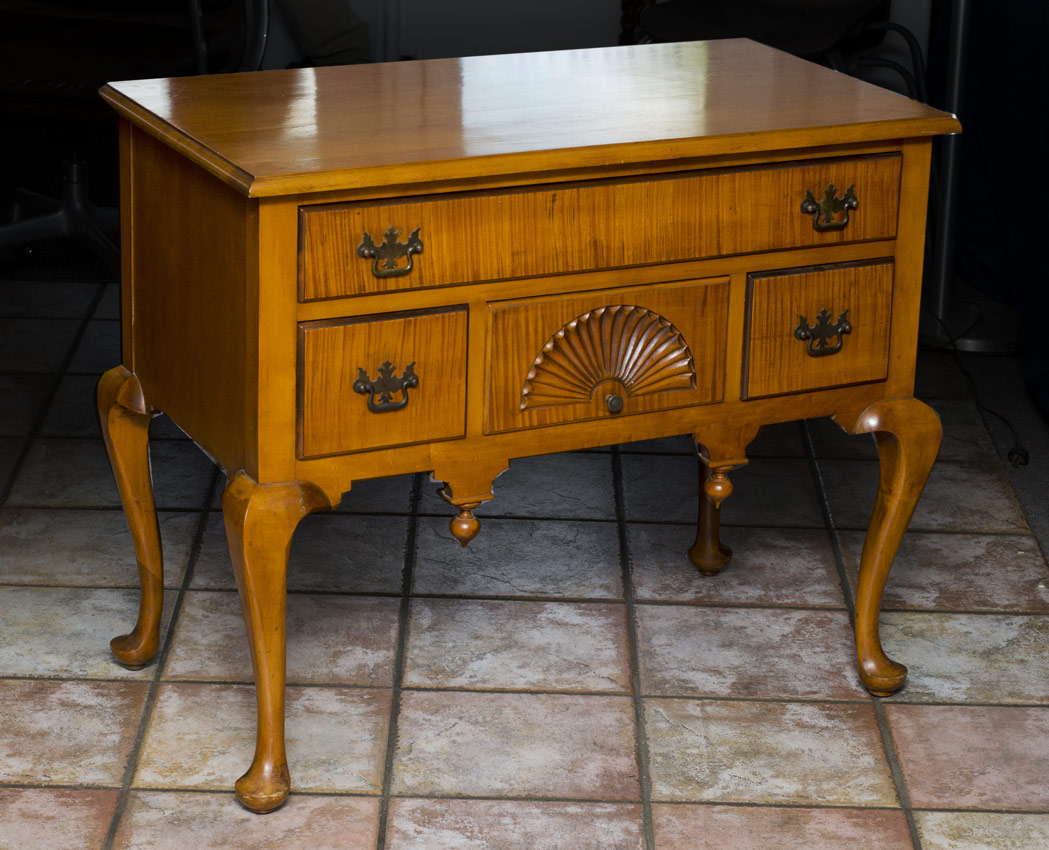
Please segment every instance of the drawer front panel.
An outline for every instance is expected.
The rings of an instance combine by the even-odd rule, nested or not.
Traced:
[[[748,281],[748,311],[743,384],[743,398],[754,398],[886,379],[887,374],[894,265],[889,260],[768,275],[752,275]]]
[[[489,313],[490,339],[488,433],[569,422],[592,420],[721,401],[723,396],[729,289],[728,280],[697,281],[596,292],[533,301],[490,304]]]
[[[891,238],[895,236],[900,168],[899,155],[881,155],[758,168],[694,172],[656,179],[576,184],[537,191],[512,191],[425,198],[406,202],[304,207],[300,210],[300,299],[313,300],[380,292],[676,261],[789,248]],[[801,211],[810,194],[816,213]]]
[[[299,325],[299,370],[298,455],[302,458],[460,437],[465,433],[467,314],[465,307],[446,311],[305,323]]]

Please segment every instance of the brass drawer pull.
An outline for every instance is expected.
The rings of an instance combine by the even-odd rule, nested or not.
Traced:
[[[358,376],[352,387],[355,392],[364,395],[368,395],[367,404],[369,410],[375,413],[391,412],[405,407],[409,399],[407,389],[418,387],[419,379],[414,370],[414,361],[408,365],[399,378],[394,375],[394,366],[387,360],[378,369],[378,378],[374,380],[370,379],[365,369],[358,367]],[[403,397],[398,401],[393,401],[393,396],[400,392]],[[374,400],[378,394],[378,401]]]
[[[832,314],[823,308],[817,316],[817,323],[814,327],[808,325],[806,317],[799,315],[799,323],[793,332],[796,338],[803,341],[808,341],[807,352],[809,356],[816,357],[832,355],[841,349],[844,335],[852,332],[852,328],[847,318],[848,310],[843,311],[834,325],[829,321]],[[837,342],[832,346],[830,340],[837,336]]]
[[[422,252],[424,246],[418,235],[421,228],[416,228],[405,243],[398,242],[400,230],[392,226],[384,233],[385,241],[377,246],[368,233],[364,232],[362,241],[357,250],[359,256],[366,259],[373,259],[372,273],[379,278],[404,276],[410,273],[413,267],[413,255]],[[404,267],[397,267],[397,261],[405,257],[409,260]]]
[[[841,230],[848,224],[850,211],[858,208],[858,201],[853,192],[853,186],[849,186],[841,198],[836,197],[836,187],[830,183],[825,190],[821,199],[817,201],[811,191],[807,189],[805,199],[801,204],[801,212],[813,215],[813,227],[818,231]],[[835,218],[840,214],[844,215],[839,221]]]

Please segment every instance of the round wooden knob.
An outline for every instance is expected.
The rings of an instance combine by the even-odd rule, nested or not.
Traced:
[[[605,401],[609,412],[614,414],[619,412],[623,409],[624,401],[621,396],[613,394],[605,395]]]

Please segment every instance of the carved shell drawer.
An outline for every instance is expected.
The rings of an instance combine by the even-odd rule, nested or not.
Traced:
[[[753,398],[882,380],[887,377],[894,264],[889,260],[874,261],[749,275],[744,357],[743,398]]]
[[[465,432],[466,390],[467,310],[461,307],[300,323],[299,328],[298,425],[298,456],[304,458],[462,437]]]
[[[728,279],[717,278],[599,291],[540,299],[506,301],[489,304],[489,394],[486,430],[490,433],[575,421],[591,420],[714,402],[723,400],[729,289]]]
[[[552,187],[428,196],[405,200],[310,205],[300,208],[299,299],[303,302],[359,295],[670,262],[795,248],[894,238],[896,228],[900,170],[898,153],[674,173],[657,177],[568,183]]]

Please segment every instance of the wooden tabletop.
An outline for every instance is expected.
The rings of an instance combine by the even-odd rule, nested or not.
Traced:
[[[744,39],[632,46],[109,83],[100,94],[124,116],[186,154],[249,197],[586,167],[903,138],[954,132],[961,128],[953,117],[902,96]]]

